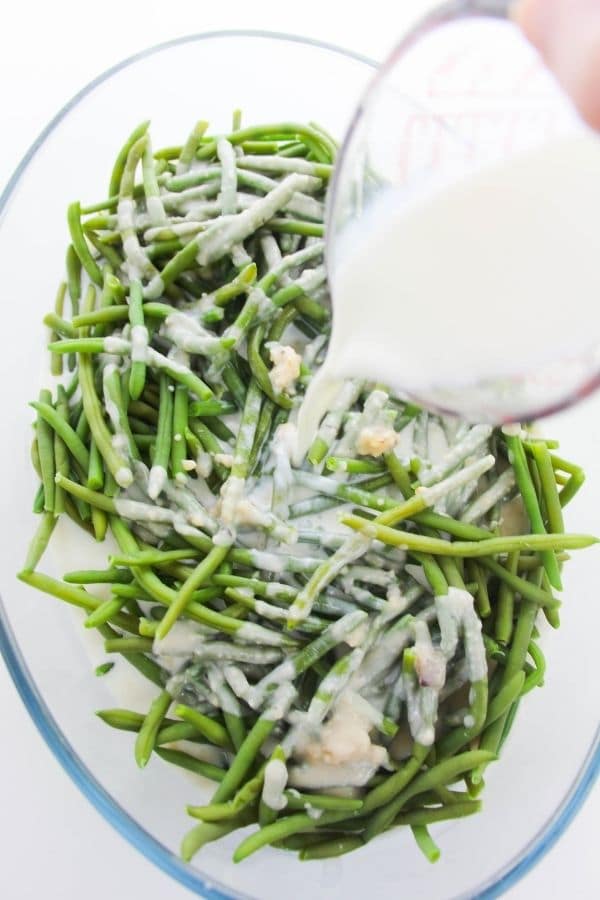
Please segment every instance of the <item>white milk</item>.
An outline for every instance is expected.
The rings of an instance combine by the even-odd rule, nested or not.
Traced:
[[[333,334],[325,365],[312,382],[299,417],[302,450],[307,447],[325,410],[334,403],[339,379],[350,376],[383,382],[389,387],[434,402],[448,391],[472,388],[488,380],[525,376],[558,359],[580,359],[596,350],[600,336],[600,139],[592,132],[583,132],[559,139],[500,164],[491,165],[409,202],[391,191],[380,195],[360,220],[351,224],[339,238],[330,277],[334,306]]]

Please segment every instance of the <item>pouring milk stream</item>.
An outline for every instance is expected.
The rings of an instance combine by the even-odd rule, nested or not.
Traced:
[[[329,275],[334,310],[331,340],[325,364],[311,382],[298,416],[299,456],[305,453],[325,412],[332,406],[344,378],[355,377],[377,381],[417,399],[443,398],[449,389],[467,392],[482,382],[535,372],[537,367],[551,365],[554,358],[585,357],[595,351],[597,335],[592,327],[600,300],[600,233],[597,219],[600,202],[600,138],[590,130],[545,144],[536,150],[483,169],[408,205],[396,203],[393,191],[381,195],[358,221],[352,222],[337,249],[335,266]],[[501,422],[505,413],[490,408],[488,418]]]

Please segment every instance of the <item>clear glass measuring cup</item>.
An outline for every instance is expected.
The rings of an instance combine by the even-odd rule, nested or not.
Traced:
[[[461,0],[443,5],[426,17],[401,41],[373,79],[359,105],[340,153],[328,208],[327,261],[334,306],[332,346],[320,380],[311,393],[325,397],[327,380],[351,376],[379,379],[425,406],[476,421],[522,421],[560,408],[587,394],[600,383],[600,318],[593,310],[600,296],[600,230],[596,226],[595,198],[600,202],[600,146],[540,58],[508,16],[511,3],[501,0]],[[360,271],[370,273],[369,258],[364,252],[382,215],[407,216],[446,192],[466,189],[465,204],[454,202],[462,215],[423,231],[419,245],[412,231],[410,245],[400,238],[388,248],[395,256],[387,278],[362,285],[360,301],[347,302],[348,276],[356,288],[357,267],[350,271],[347,264],[361,253],[367,261]],[[472,194],[484,184],[489,201],[473,204]],[[519,160],[526,160],[526,169],[514,175]],[[492,191],[492,179],[505,172]],[[437,222],[431,205],[429,222]]]

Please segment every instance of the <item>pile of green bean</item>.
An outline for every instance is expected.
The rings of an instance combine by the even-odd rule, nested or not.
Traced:
[[[427,827],[479,811],[484,768],[500,753],[524,694],[543,683],[545,663],[538,639],[539,615],[557,628],[562,566],[568,551],[590,545],[595,538],[564,533],[563,510],[585,480],[580,468],[556,454],[557,445],[528,431],[473,427],[431,415],[374,384],[347,382],[300,466],[286,448],[304,389],[326,353],[330,316],[323,259],[323,208],[336,147],[322,127],[287,122],[243,128],[236,112],[231,133],[213,138],[199,121],[183,145],[153,151],[147,122],[135,129],[116,158],[105,200],[69,206],[66,275],[45,323],[52,331],[50,346],[54,388],[39,392],[31,457],[40,480],[33,507],[40,520],[20,580],[85,611],[84,625],[101,633],[106,653],[137,670],[159,690],[147,713],[112,708],[97,713],[110,727],[135,732],[135,760],[144,767],[153,754],[217,784],[210,803],[187,808],[197,823],[183,839],[182,854],[188,861],[206,843],[252,825],[233,856],[238,862],[265,845],[297,851],[305,861],[354,851],[393,826],[409,826],[428,860],[440,855]],[[72,571],[59,581],[37,570],[58,518],[64,514],[98,541],[113,536],[106,569]],[[371,766],[343,742],[336,759],[326,755],[320,738],[350,702],[359,711]],[[393,433],[387,452],[358,452],[360,435],[373,428]],[[276,378],[278,351],[292,364],[288,380]],[[311,782],[311,752],[326,775],[322,787]],[[344,785],[331,771],[345,767],[364,774]],[[508,528],[509,508],[523,525]],[[88,588],[103,585],[103,598]]]

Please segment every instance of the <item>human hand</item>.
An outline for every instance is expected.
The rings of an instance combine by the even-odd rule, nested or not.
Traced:
[[[526,36],[538,50],[563,87],[572,99],[583,118],[595,129],[600,130],[600,0],[517,0],[512,11],[513,17]]]

